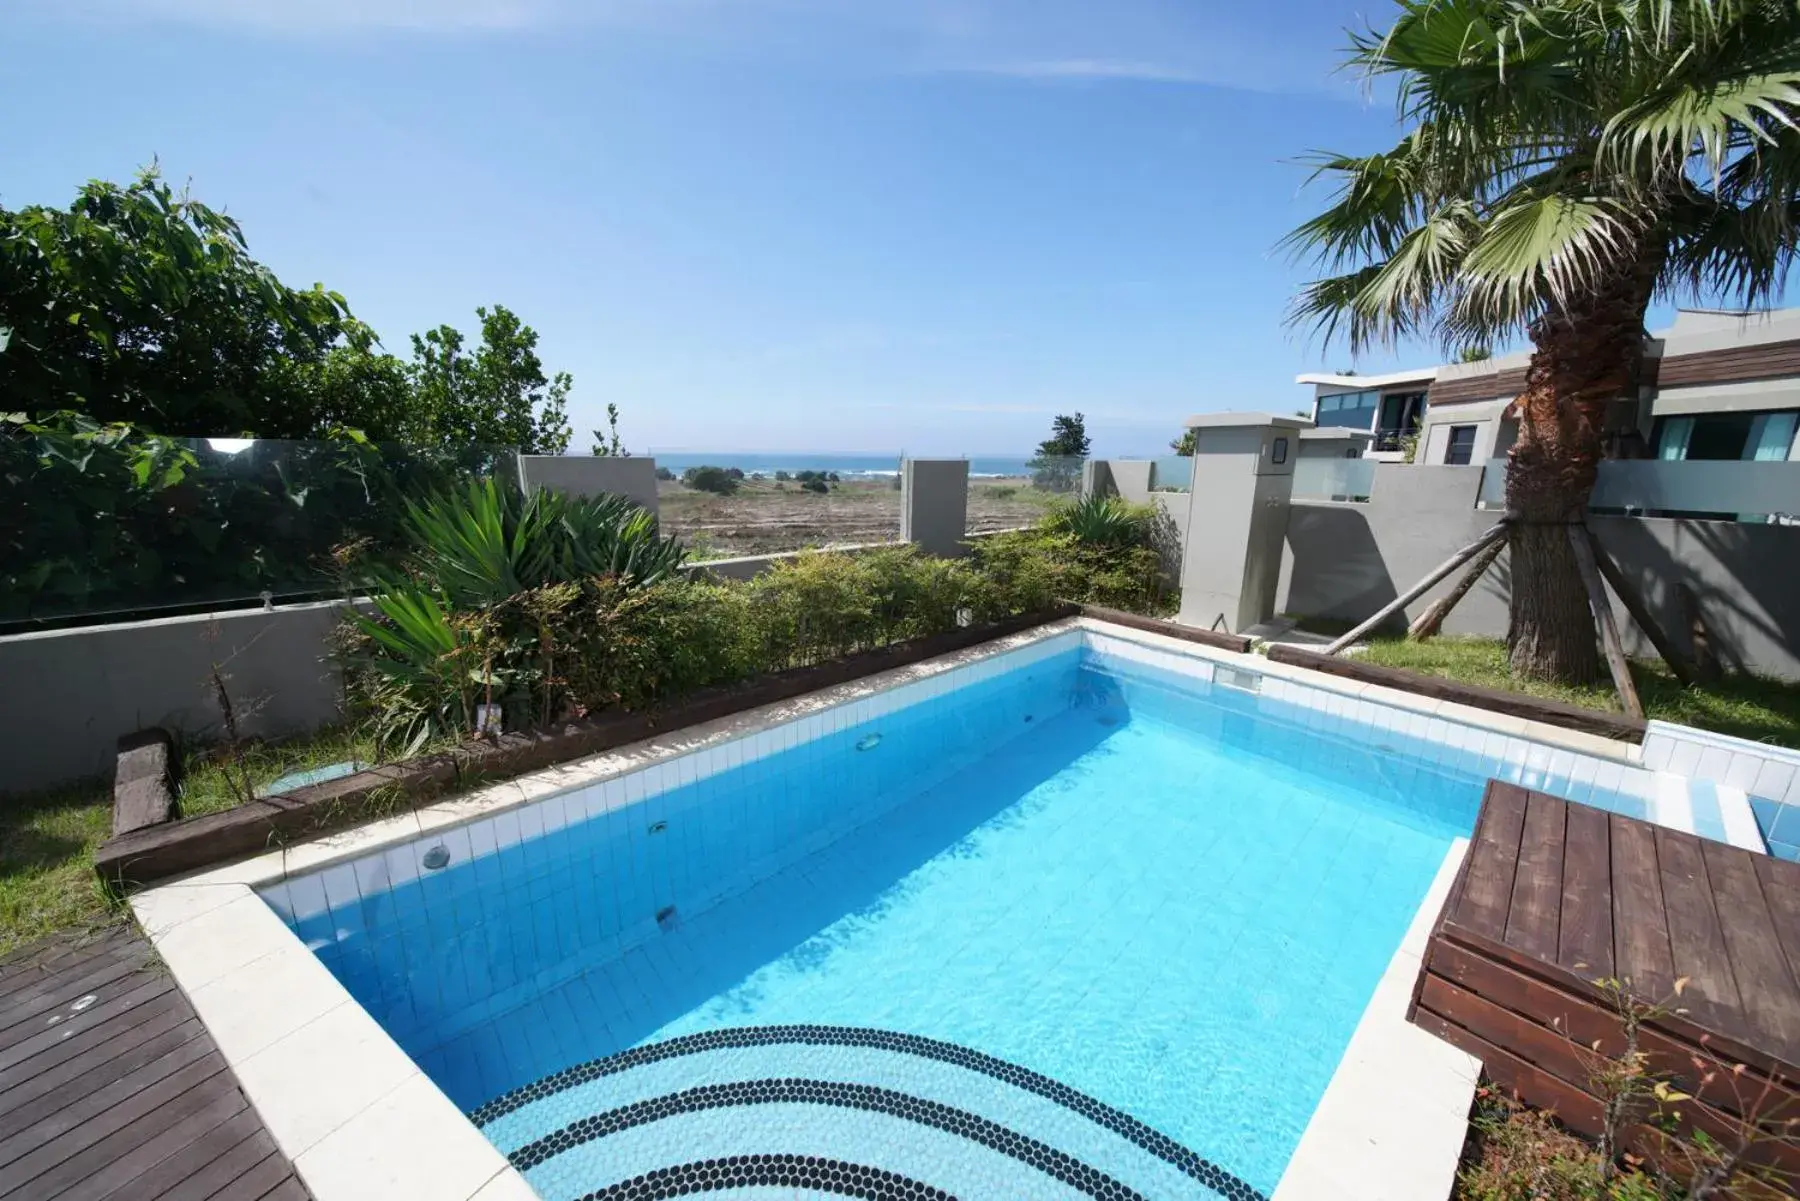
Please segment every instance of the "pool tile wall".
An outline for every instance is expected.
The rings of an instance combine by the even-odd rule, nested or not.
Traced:
[[[1652,720],[1648,728],[1643,748],[1644,763],[1688,777],[1694,785],[1709,784],[1721,790],[1739,790],[1746,793],[1771,855],[1800,862],[1800,751]]]
[[[1493,778],[1758,851],[1766,850],[1743,788],[1633,761],[1628,747],[1618,743],[1616,753],[1604,755],[1535,737],[1532,723],[1381,688],[1350,684],[1341,690],[1335,677],[1317,685],[1318,675],[1246,656],[1234,656],[1230,671],[1246,694],[1253,688],[1257,713],[1269,719],[1400,755],[1462,775]],[[1082,637],[1097,666],[1118,658],[1173,675],[1192,674],[1192,659],[1180,652],[1089,628]],[[1206,679],[1223,680],[1217,663],[1205,668]],[[1566,742],[1592,746],[1597,740],[1572,735]],[[1800,813],[1790,827],[1800,837]]]

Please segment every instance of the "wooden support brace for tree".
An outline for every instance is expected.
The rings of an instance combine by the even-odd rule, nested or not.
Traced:
[[[1600,578],[1584,524],[1572,524],[1567,527],[1569,539],[1600,635],[1608,666],[1625,712],[1632,717],[1642,720],[1644,712],[1633,681],[1614,617]]]
[[[1489,529],[1477,540],[1460,550],[1405,593],[1398,597],[1362,623],[1329,645],[1324,653],[1330,655],[1338,653],[1368,632],[1376,628],[1492,543],[1506,535],[1506,523],[1502,521]]]
[[[1606,552],[1591,528],[1584,525],[1587,540],[1601,574],[1621,601],[1628,614],[1649,640],[1682,684],[1691,687],[1698,681],[1695,671],[1687,657],[1679,652],[1652,615],[1642,596],[1624,575]]]
[[[1506,540],[1501,538],[1490,542],[1471,564],[1462,578],[1452,590],[1433,604],[1408,630],[1408,637],[1422,641],[1435,635],[1451,611],[1472,588],[1478,580],[1496,560],[1506,544]]]

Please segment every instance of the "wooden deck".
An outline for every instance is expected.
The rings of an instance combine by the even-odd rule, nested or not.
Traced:
[[[1725,1129],[1766,1084],[1773,1089],[1760,1108],[1764,1116],[1800,1116],[1800,866],[1494,781],[1487,791],[1464,865],[1434,928],[1409,1015],[1415,1023],[1479,1057],[1495,1080],[1589,1134],[1598,1132],[1599,1108],[1591,1087],[1594,1042],[1615,1053],[1621,1044],[1620,1023],[1597,979],[1628,981],[1632,997],[1685,1010],[1651,1020],[1640,1038],[1655,1070],[1671,1073],[1702,1098],[1688,1113],[1701,1128]],[[1694,1056],[1748,1068],[1741,1079],[1722,1072],[1709,1086],[1699,1087]],[[1800,1170],[1800,1161],[1785,1150],[1775,1156],[1783,1168]]]
[[[169,1201],[302,1201],[309,1196],[266,1130],[180,989],[134,928],[122,926],[83,944],[40,947],[0,963],[0,1199],[24,1201],[160,1198]]]

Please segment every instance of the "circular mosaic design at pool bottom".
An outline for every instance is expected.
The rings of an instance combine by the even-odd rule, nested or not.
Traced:
[[[722,1029],[646,1045],[557,1073],[480,1106],[470,1116],[547,1200],[664,1196],[775,1186],[832,1195],[882,1197],[1226,1198],[1230,1201],[1266,1201],[1262,1193],[1227,1170],[1110,1105],[1024,1067],[955,1044],[886,1031],[826,1025]]]

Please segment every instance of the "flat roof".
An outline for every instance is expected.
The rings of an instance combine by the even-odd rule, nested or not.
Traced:
[[[1412,382],[1429,382],[1435,379],[1440,369],[1436,366],[1376,375],[1343,375],[1331,373],[1305,373],[1297,376],[1295,383],[1322,386],[1340,386],[1351,389],[1371,389]]]
[[[1292,416],[1250,411],[1235,411],[1195,415],[1186,419],[1183,425],[1187,428],[1272,427],[1292,429],[1305,429],[1314,427],[1312,420]]]

